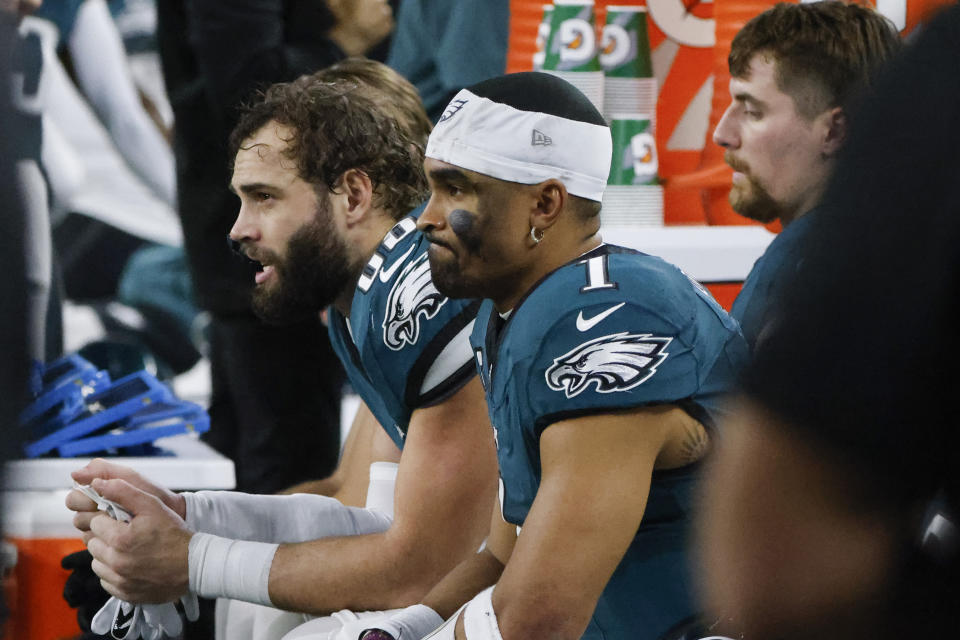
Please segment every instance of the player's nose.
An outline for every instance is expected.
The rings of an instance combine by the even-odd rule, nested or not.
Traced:
[[[736,127],[734,126],[732,113],[733,105],[732,103],[724,113],[715,128],[712,137],[714,143],[726,149],[737,148],[739,145],[739,138],[736,132]]]
[[[432,194],[425,208],[417,220],[417,226],[418,230],[425,233],[429,233],[445,225],[445,217],[441,207],[436,203],[436,199]]]
[[[244,206],[241,206],[236,219],[228,234],[229,240],[234,243],[240,243],[245,240],[257,240],[259,233],[256,227],[253,223],[252,217],[246,213]]]

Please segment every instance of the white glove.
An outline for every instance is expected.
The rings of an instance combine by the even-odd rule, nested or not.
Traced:
[[[133,605],[111,596],[106,603],[98,612],[91,621],[91,631],[99,635],[108,635],[117,640],[135,640],[142,636],[142,611],[140,605]]]
[[[425,605],[417,604],[398,611],[387,612],[380,618],[362,618],[355,622],[345,624],[340,633],[334,640],[359,640],[362,636],[364,631],[375,629],[386,632],[396,640],[420,640],[442,624],[444,620],[434,611]]]
[[[75,482],[74,489],[79,490],[96,503],[98,508],[114,519],[123,522],[128,522],[133,518],[125,509],[118,504],[108,499],[104,498],[94,489],[88,485],[82,485]]]
[[[144,640],[159,640],[166,637],[177,637],[183,632],[183,622],[173,602],[169,603],[140,605],[142,610],[141,627]],[[191,621],[197,620],[199,616],[199,609],[197,596],[189,592],[180,598],[187,619]]]
[[[364,630],[377,626],[382,622],[388,620],[390,616],[390,612],[364,612],[363,618],[353,612],[348,610],[343,610],[332,615],[340,620],[344,623],[338,632],[330,635],[330,640],[356,640]]]
[[[91,630],[98,635],[108,635],[117,640],[160,640],[179,636],[183,630],[183,623],[174,603],[136,605],[111,597],[95,616],[91,622]],[[187,619],[193,622],[199,618],[199,609],[197,596],[191,592],[181,597],[180,601],[183,606]]]
[[[111,597],[91,621],[91,630],[95,633],[102,635],[108,634],[116,640],[161,640],[166,637],[176,637],[182,633],[183,623],[174,603],[135,605]],[[75,488],[81,491],[97,503],[99,509],[104,511],[113,518],[123,522],[129,522],[133,517],[116,503],[101,497],[91,486],[75,484]],[[197,596],[189,592],[180,598],[187,620],[196,621],[199,616],[199,608]]]
[[[327,617],[316,618],[297,627],[284,636],[281,640],[355,640],[365,630],[375,626],[377,622],[388,619],[392,615],[400,611],[395,609],[386,611],[358,612],[343,610],[336,612]]]

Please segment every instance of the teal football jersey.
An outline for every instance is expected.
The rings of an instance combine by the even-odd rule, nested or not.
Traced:
[[[775,314],[777,296],[781,295],[802,265],[805,245],[817,213],[815,209],[791,222],[785,229],[774,238],[764,253],[756,262],[747,277],[741,290],[731,308],[731,314],[740,324],[751,351],[755,349],[758,341]]]
[[[333,347],[344,366],[350,383],[397,445],[402,450],[412,411],[441,402],[457,391],[475,375],[469,340],[480,301],[449,299],[438,292],[432,281],[427,252],[429,244],[418,230],[413,216],[402,219],[392,228],[364,268],[353,298],[349,320],[331,306],[328,311],[328,330]]]
[[[489,301],[483,302],[471,340],[495,430],[502,485],[503,516],[507,522],[522,526],[536,496],[541,476],[539,438],[556,421],[644,406],[671,404],[680,406],[712,431],[740,367],[746,363],[747,347],[736,323],[701,286],[664,260],[615,246],[603,245],[548,275],[522,300],[504,322]],[[654,473],[644,517],[632,543],[601,596],[584,638],[652,640],[696,612],[689,569],[687,540],[693,488],[700,466],[696,465]]]

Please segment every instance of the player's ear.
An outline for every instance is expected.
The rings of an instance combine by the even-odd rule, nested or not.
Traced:
[[[834,157],[838,153],[846,138],[847,132],[847,117],[842,107],[833,107],[820,116],[822,119],[822,148],[821,153],[826,158]]]
[[[348,169],[341,177],[337,189],[345,199],[347,222],[356,222],[365,217],[372,207],[373,195],[373,186],[370,177],[364,172],[358,169]]]
[[[540,229],[546,229],[554,224],[569,198],[568,193],[563,183],[555,179],[550,179],[535,186],[537,201],[531,216],[531,226]]]

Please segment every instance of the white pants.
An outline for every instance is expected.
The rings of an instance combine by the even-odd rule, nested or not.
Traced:
[[[216,640],[279,640],[292,630],[314,618],[307,614],[289,612],[261,605],[234,600],[218,599],[216,605]],[[341,627],[341,623],[329,617],[315,619],[329,621],[332,629]]]
[[[260,605],[234,600],[218,599],[216,609],[216,640],[333,640],[346,623],[353,632],[350,637],[354,637],[374,619],[388,617],[397,611],[351,613],[343,612],[329,616],[315,618],[307,614],[294,613]]]

